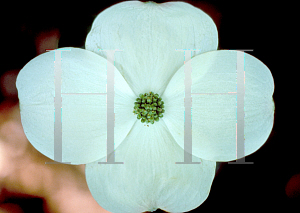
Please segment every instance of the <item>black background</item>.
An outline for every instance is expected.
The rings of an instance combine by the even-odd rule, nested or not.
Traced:
[[[287,12],[283,2],[270,4],[262,1],[186,1],[201,8],[213,18],[217,24],[219,36],[219,49],[251,49],[255,51],[249,53],[257,58],[267,65],[271,71],[275,82],[275,91],[274,95],[275,107],[275,121],[273,130],[266,144],[256,152],[244,159],[248,162],[254,162],[254,165],[235,165],[223,163],[220,168],[214,180],[209,197],[201,206],[191,212],[199,211],[204,212],[228,211],[237,212],[254,210],[259,211],[265,210],[270,211],[284,208],[286,213],[294,208],[299,209],[300,198],[288,198],[285,192],[285,188],[288,181],[294,174],[300,173],[299,157],[296,145],[299,139],[291,137],[297,124],[287,120],[286,110],[294,110],[293,106],[297,105],[296,100],[291,102],[287,94],[285,78],[291,70],[286,66],[282,69],[284,60],[282,55],[289,54],[286,48],[289,37],[287,35],[295,33],[285,24],[294,20],[283,20]],[[61,35],[59,43],[59,47],[71,46],[84,48],[85,38],[96,15],[104,9],[120,1],[98,1],[98,3],[76,2],[66,5],[48,1],[40,5],[23,3],[24,5],[9,3],[3,11],[4,18],[1,28],[3,52],[0,75],[11,69],[20,69],[30,60],[36,56],[34,40],[39,32],[50,30],[55,28],[59,29]],[[21,204],[26,212],[33,212],[33,206],[41,205],[41,201],[30,200],[26,201],[22,200]],[[0,95],[0,99],[2,102],[4,97]]]

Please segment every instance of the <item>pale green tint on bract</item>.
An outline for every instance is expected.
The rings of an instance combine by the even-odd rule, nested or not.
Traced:
[[[106,95],[97,95],[97,93],[106,93],[107,60],[92,52],[82,49],[69,47],[70,51],[62,51],[61,60],[61,72],[62,79],[61,86],[62,90],[61,95],[54,100],[55,95],[54,72],[55,59],[54,55],[54,51],[47,52],[36,57],[26,64],[20,72],[17,79],[17,86],[20,103],[20,108],[22,125],[26,136],[32,145],[40,152],[54,161],[54,149],[55,145],[54,136],[54,101],[62,101],[61,115],[62,129],[62,161],[74,164],[83,164],[91,162],[106,156],[107,136],[107,118]],[[115,70],[115,147],[117,147],[123,140],[135,121],[131,113],[132,111],[131,104],[136,97],[116,68]]]
[[[189,211],[197,207],[207,199],[215,173],[216,162],[203,160],[193,156],[193,162],[202,162],[199,164],[174,164],[184,160],[184,152],[174,140],[163,120],[147,127],[139,121],[135,122],[134,126],[128,135],[119,147],[115,150],[115,158],[116,162],[124,162],[124,164],[98,164],[98,162],[90,163],[86,165],[86,177],[88,186],[93,196],[102,207],[108,211],[116,213],[120,212],[125,213],[139,213],[147,211],[153,211],[159,208],[169,212],[184,212]],[[99,162],[106,162],[106,158],[102,158]]]
[[[151,3],[145,3],[138,1],[125,1],[110,7],[99,14],[95,19],[92,25],[92,28],[87,37],[85,45],[87,49],[96,53],[106,58],[106,53],[98,49],[109,50],[123,50],[115,53],[114,63],[116,67],[124,77],[136,96],[152,91],[159,94],[163,93],[173,75],[184,63],[184,53],[176,50],[184,49],[201,50],[192,52],[192,56],[217,49],[218,45],[218,33],[215,25],[212,19],[205,13],[201,10],[189,4],[182,2],[170,2],[161,4]]]
[[[106,52],[98,50],[122,50],[115,53],[114,64],[135,94],[135,100],[130,103],[131,114],[136,121],[134,125],[123,142],[115,151],[115,162],[125,162],[119,165],[113,165],[93,163],[87,164],[86,169],[87,182],[94,198],[102,207],[112,212],[139,212],[152,211],[158,208],[172,212],[184,212],[192,210],[201,204],[208,197],[215,170],[215,161],[206,161],[193,156],[193,160],[202,164],[184,165],[174,163],[184,161],[184,150],[179,147],[164,121],[168,111],[166,107],[167,102],[163,95],[164,91],[173,75],[184,63],[184,52],[175,50],[191,49],[201,51],[193,51],[191,55],[195,56],[205,52],[216,50],[218,45],[218,32],[212,19],[201,10],[189,4],[182,2],[169,2],[161,4],[151,3],[145,3],[137,1],[127,1],[112,6],[100,13],[96,18],[86,40],[86,48],[106,58]],[[152,125],[141,123],[133,113],[134,103],[139,94],[149,93],[149,91],[159,94],[164,102],[165,110],[163,117]],[[179,93],[182,104],[185,97]],[[173,104],[172,100],[168,97],[169,104]],[[184,111],[177,115],[182,116]],[[101,161],[106,161],[105,157]]]
[[[212,93],[223,93],[236,92],[237,78],[236,80],[237,51],[221,50],[202,54],[191,59],[192,71],[192,154],[203,159],[217,161],[229,161],[236,160],[237,150],[236,132],[237,118],[237,96],[230,94],[224,94],[218,95]],[[274,118],[274,104],[272,96],[274,91],[274,83],[272,75],[267,66],[257,59],[249,54],[245,53],[244,58],[245,84],[244,111],[245,113],[244,122],[244,138],[245,156],[257,151],[267,140],[272,130]],[[180,147],[184,148],[184,117],[183,113],[184,109],[184,104],[181,97],[184,93],[184,66],[175,73],[162,97],[166,102],[165,107],[166,111],[164,119],[171,133]]]

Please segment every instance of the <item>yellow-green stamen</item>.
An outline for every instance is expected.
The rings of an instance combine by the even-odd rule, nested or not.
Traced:
[[[162,118],[165,111],[164,108],[164,103],[157,93],[155,94],[151,92],[143,94],[139,94],[139,98],[136,98],[136,102],[134,104],[134,108],[133,113],[137,115],[137,119],[140,119],[142,123],[149,123],[154,124],[154,122],[158,122],[160,117],[161,118]]]

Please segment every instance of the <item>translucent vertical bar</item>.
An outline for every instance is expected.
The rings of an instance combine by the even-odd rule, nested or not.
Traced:
[[[244,66],[245,62],[244,61],[245,59],[244,54],[246,54],[242,51],[237,51],[237,67],[236,65],[237,73],[237,114],[236,135],[236,158],[237,158],[236,162],[229,162],[229,164],[253,164],[253,162],[246,162],[245,159],[245,148],[244,127],[244,123],[245,113],[244,108],[245,86],[245,71]]]
[[[62,132],[61,111],[62,106],[61,89],[61,72],[62,74],[61,67],[61,51],[54,51],[55,53],[54,70],[55,74],[55,95],[54,104],[55,112],[54,133],[54,159],[55,161],[62,162]]]
[[[201,162],[192,162],[192,120],[191,116],[192,102],[191,92],[192,80],[191,73],[192,75],[191,56],[191,51],[193,50],[188,50],[184,51],[184,53],[185,58],[184,69],[185,77],[184,81],[185,87],[185,96],[184,100],[185,112],[184,117],[185,115],[184,124],[184,162],[176,162],[176,164],[198,164]]]
[[[114,108],[114,67],[112,63],[107,63],[107,153],[111,153],[114,152],[114,121],[115,117]],[[107,51],[107,61],[114,61],[114,51]]]
[[[244,83],[245,79],[244,62],[244,52],[238,51],[237,52],[237,131],[237,159],[245,157],[244,144],[244,118],[245,114],[244,113],[244,105],[245,87]]]
[[[98,164],[123,164],[123,162],[115,162],[114,141],[114,132],[115,122],[114,103],[114,95],[115,97],[114,88],[114,72],[115,70],[113,62],[114,62],[114,55],[116,50],[105,50],[107,54],[107,161],[105,162],[98,162]]]
[[[72,162],[62,162],[62,101],[61,90],[62,78],[61,80],[62,70],[61,68],[62,64],[62,51],[70,51],[70,49],[62,49],[56,50],[57,49],[53,50],[54,54],[54,84],[55,88],[54,107],[54,157],[54,161],[57,161],[55,162],[45,162],[45,164],[57,164],[62,163],[69,164]],[[52,50],[48,50],[46,51],[50,51]]]

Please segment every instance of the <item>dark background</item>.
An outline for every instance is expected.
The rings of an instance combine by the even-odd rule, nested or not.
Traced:
[[[283,92],[286,86],[284,76],[290,71],[281,68],[283,60],[280,56],[286,53],[278,49],[286,44],[286,34],[291,33],[289,26],[282,22],[283,16],[281,11],[285,10],[283,3],[269,4],[258,1],[185,1],[201,8],[213,18],[218,28],[219,36],[219,49],[254,49],[250,53],[268,66],[272,73],[275,83],[274,99],[275,103],[275,121],[273,130],[266,144],[255,153],[245,158],[247,162],[254,162],[254,165],[235,165],[222,163],[213,183],[209,197],[201,206],[191,212],[199,211],[204,212],[228,211],[237,212],[254,210],[259,211],[266,210],[270,211],[284,208],[286,212],[290,212],[294,208],[299,209],[299,185],[298,192],[292,193],[296,186],[288,188],[288,193],[286,193],[286,185],[291,177],[300,172],[298,152],[296,148],[299,139],[290,136],[293,131],[293,124],[287,121],[285,113],[287,109],[287,103],[296,104],[289,102]],[[42,32],[58,29],[60,33],[59,47],[71,46],[84,48],[85,38],[96,15],[104,9],[120,1],[108,1],[89,4],[85,1],[81,2],[74,2],[68,5],[56,4],[51,1],[39,5],[19,4],[9,3],[3,11],[5,17],[1,26],[2,42],[2,54],[0,76],[10,70],[19,70],[30,60],[36,56],[36,50],[35,41],[38,35]],[[42,202],[38,199],[10,200],[20,204],[26,212],[34,212],[33,208],[39,208]],[[0,102],[4,100],[4,96],[0,93]],[[16,97],[8,97],[16,101]],[[298,185],[300,180],[295,180]]]

